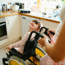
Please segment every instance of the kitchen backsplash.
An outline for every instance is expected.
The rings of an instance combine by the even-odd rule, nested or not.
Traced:
[[[20,2],[20,0],[1,0],[0,2],[0,6],[2,4],[7,4],[9,2],[13,3],[16,2]]]

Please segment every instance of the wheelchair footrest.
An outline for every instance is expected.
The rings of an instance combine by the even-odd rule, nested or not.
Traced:
[[[23,55],[19,52],[13,48],[12,48],[10,52],[9,50],[9,54],[12,56],[13,55],[20,57],[21,59]]]

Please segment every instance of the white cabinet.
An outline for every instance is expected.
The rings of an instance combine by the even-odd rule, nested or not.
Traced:
[[[35,18],[34,18],[26,16],[22,16],[22,38],[28,30],[30,28],[28,26],[30,22],[34,19],[37,19]]]
[[[6,17],[7,30],[8,38],[9,42],[10,41],[14,39],[16,39],[16,38],[21,36],[21,16],[20,15],[16,15],[14,16],[10,16]]]
[[[50,29],[56,29],[59,23],[57,23],[50,21],[45,20],[41,20],[41,21],[43,25],[44,26],[49,28]]]

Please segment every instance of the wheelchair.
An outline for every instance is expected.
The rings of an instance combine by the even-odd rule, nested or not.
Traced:
[[[44,37],[41,33],[42,29],[45,28],[45,30],[44,34],[49,36],[50,40],[49,39],[49,43],[51,39],[47,32],[48,28],[44,27],[42,27],[39,32],[33,31],[31,33],[27,41],[26,42],[24,49],[24,54],[19,53],[18,51],[13,48],[9,51],[8,52],[7,54],[6,52],[7,58],[3,58],[3,65],[28,65],[25,61],[25,60],[29,60],[31,62],[35,65],[40,65],[40,58],[42,58],[45,54],[46,56],[46,53],[43,49],[38,46],[38,42],[37,41],[40,37],[43,38]],[[35,33],[35,36],[33,40],[30,39],[32,34]]]

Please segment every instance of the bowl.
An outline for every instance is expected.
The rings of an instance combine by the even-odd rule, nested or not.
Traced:
[[[13,5],[15,6],[11,6],[11,10],[14,11],[18,11],[19,7],[18,5]]]

